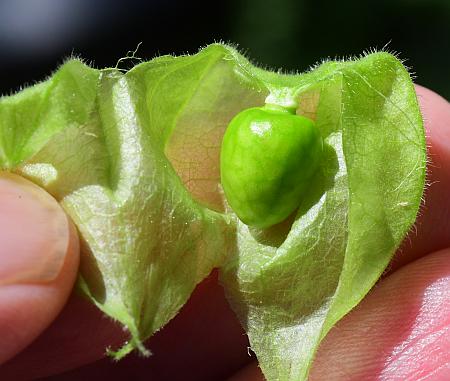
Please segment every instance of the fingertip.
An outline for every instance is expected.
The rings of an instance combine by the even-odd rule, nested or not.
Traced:
[[[444,160],[450,158],[450,103],[444,98],[431,90],[419,85],[416,85],[416,92],[421,112],[423,117],[430,150],[432,155],[441,153],[445,154]]]
[[[432,378],[437,374],[448,374],[444,367],[450,363],[450,263],[448,259],[450,255],[450,249],[445,249],[422,258],[400,269],[380,282],[362,302],[357,308],[345,317],[334,327],[321,344],[310,376],[310,380],[323,380],[332,374],[335,381],[368,380],[389,380],[448,379],[446,378]]]
[[[76,278],[79,261],[78,237],[75,227],[59,205],[48,193],[30,182],[16,175],[0,173],[0,262],[2,270],[0,272],[0,337],[2,337],[0,348],[0,364],[12,357],[34,340],[57,316],[68,298]]]

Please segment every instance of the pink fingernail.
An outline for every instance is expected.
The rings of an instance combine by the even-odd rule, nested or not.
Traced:
[[[42,189],[31,182],[19,176],[5,172],[0,172],[0,285],[26,283],[40,283],[52,281],[58,276],[64,263],[69,241],[69,220],[55,199]]]

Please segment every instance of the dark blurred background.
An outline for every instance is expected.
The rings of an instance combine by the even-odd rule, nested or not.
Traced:
[[[114,66],[119,58],[142,42],[137,56],[148,59],[161,54],[195,53],[199,47],[218,40],[236,43],[256,62],[275,69],[303,70],[325,57],[339,57],[357,54],[368,48],[381,48],[387,44],[389,49],[398,52],[417,75],[416,81],[450,98],[450,0],[385,0],[369,1],[359,0],[337,1],[315,0],[237,0],[203,3],[192,1],[162,0],[129,0],[125,1],[101,0],[0,0],[0,93],[7,94],[23,86],[45,78],[67,57],[73,54],[81,56],[96,67]]]

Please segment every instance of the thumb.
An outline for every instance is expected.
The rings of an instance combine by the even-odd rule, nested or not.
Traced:
[[[12,357],[28,345],[54,320],[67,300],[75,280],[78,268],[79,254],[78,240],[75,229],[58,203],[46,192],[29,181],[10,173],[0,172],[0,338],[0,364]]]

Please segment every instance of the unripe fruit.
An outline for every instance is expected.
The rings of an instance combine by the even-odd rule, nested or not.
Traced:
[[[229,204],[238,217],[247,225],[263,228],[267,228],[284,220],[298,207],[307,190],[311,180],[318,167],[322,155],[323,145],[320,133],[312,120],[295,114],[289,110],[281,107],[265,105],[267,106],[247,109],[236,115],[230,123],[224,135],[221,151],[221,182]]]

